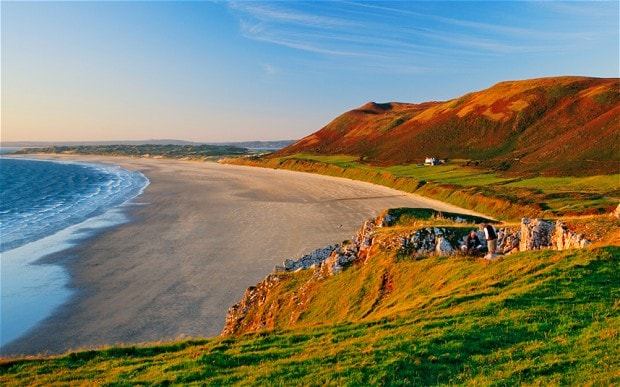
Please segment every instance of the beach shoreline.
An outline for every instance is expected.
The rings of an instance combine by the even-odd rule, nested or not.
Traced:
[[[2,357],[42,354],[57,354],[72,350],[119,344],[136,344],[218,336],[223,327],[228,307],[238,301],[247,287],[260,281],[286,258],[294,259],[314,249],[350,238],[365,220],[390,207],[434,207],[443,211],[455,211],[456,207],[383,187],[351,180],[287,171],[187,161],[89,156],[60,156],[46,155],[37,157],[116,165],[143,173],[150,181],[149,186],[124,210],[130,221],[102,231],[69,249],[44,258],[43,262],[63,265],[70,274],[70,288],[74,295],[50,316],[22,337],[2,348]]]

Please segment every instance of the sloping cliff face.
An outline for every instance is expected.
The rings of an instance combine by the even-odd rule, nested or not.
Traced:
[[[427,226],[378,237],[377,229],[392,226],[399,218],[402,213],[398,210],[388,210],[376,218],[366,221],[350,242],[342,245],[331,245],[314,251],[295,260],[287,259],[262,281],[256,285],[248,288],[240,301],[229,308],[222,336],[233,335],[257,331],[263,329],[273,329],[278,316],[285,314],[289,315],[288,324],[293,326],[310,303],[307,294],[307,290],[316,286],[324,278],[336,275],[352,264],[364,265],[373,258],[374,249],[393,252],[404,258],[415,259],[429,255],[448,256],[460,254],[466,236],[478,220],[465,219],[460,217],[450,219],[454,225],[448,226]],[[506,254],[528,250],[581,248],[591,243],[581,234],[570,232],[562,221],[551,221],[523,218],[520,227],[509,227],[499,228],[498,252]],[[297,289],[282,292],[280,288],[291,279],[291,272],[303,271],[311,273]],[[477,231],[478,236],[482,242],[486,243],[483,232]],[[491,261],[501,255],[485,256]]]
[[[276,153],[277,156],[305,153],[324,155],[341,154],[359,156],[361,161],[381,165],[409,164],[422,162],[426,157],[474,159],[479,165],[515,172],[542,172],[558,175],[576,175],[616,173],[620,164],[620,150],[617,146],[620,139],[620,78],[605,79],[581,77],[556,77],[498,83],[488,89],[476,92],[445,102],[429,102],[420,104],[371,102],[343,114],[318,131]]]
[[[355,236],[351,242],[345,245],[328,246],[314,251],[295,261],[288,259],[280,266],[276,266],[275,270],[262,281],[256,285],[248,288],[240,301],[229,308],[227,313],[225,326],[222,332],[222,336],[238,334],[255,331],[262,329],[270,329],[274,327],[275,316],[288,306],[293,306],[290,320],[291,324],[295,322],[303,310],[305,294],[304,287],[325,277],[339,273],[346,266],[354,262],[362,262],[367,258],[374,239],[374,229],[382,224],[385,216],[381,216],[374,220],[366,221],[363,227],[357,231]],[[293,294],[288,301],[282,300],[266,305],[270,292],[287,278],[286,272],[313,269],[312,277]]]

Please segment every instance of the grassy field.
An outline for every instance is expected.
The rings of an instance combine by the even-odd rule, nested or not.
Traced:
[[[46,386],[53,385],[448,385],[581,385],[608,386],[620,383],[620,282],[618,278],[620,246],[599,246],[582,250],[524,252],[507,256],[492,262],[466,257],[411,259],[377,248],[368,262],[351,266],[339,275],[316,279],[311,272],[282,273],[280,282],[269,294],[263,305],[279,305],[275,330],[265,330],[240,336],[83,351],[50,358],[0,360],[0,385]],[[390,237],[402,224],[384,231],[384,237]],[[298,313],[298,319],[291,324],[291,313]]]
[[[237,162],[269,167],[289,169],[351,178],[388,186],[408,192],[421,194],[463,207],[481,212],[502,220],[517,220],[523,217],[541,217],[594,214],[608,212],[620,203],[620,174],[590,176],[584,177],[555,177],[509,174],[471,166],[464,160],[452,160],[444,164],[435,166],[413,165],[404,165],[383,167],[369,165],[359,162],[359,158],[344,155],[330,156],[322,156],[303,154],[298,154],[279,158],[267,158],[256,160],[237,160]]]
[[[411,177],[416,179],[448,184],[458,184],[464,186],[477,186],[510,182],[516,180],[515,178],[503,177],[497,173],[483,170],[482,169],[464,166],[465,160],[453,160],[448,163],[431,167],[422,165],[404,165],[385,167],[377,167],[359,163],[359,158],[351,156],[324,156],[297,154],[283,159],[300,159],[317,161],[329,164],[333,164],[345,169],[354,169],[370,171],[377,171],[388,172],[398,177]]]
[[[293,156],[289,156],[282,159],[300,159],[317,161],[329,164],[333,164],[346,169],[350,168],[371,171],[380,171],[389,172],[399,177],[412,177],[416,179],[448,184],[456,184],[464,186],[504,185],[509,187],[538,189],[548,192],[555,192],[580,191],[594,193],[620,193],[620,174],[588,176],[584,177],[544,177],[512,176],[466,165],[468,160],[451,160],[444,164],[432,166],[418,165],[410,165],[383,167],[371,166],[359,163],[359,158],[351,156],[324,156],[299,154]]]

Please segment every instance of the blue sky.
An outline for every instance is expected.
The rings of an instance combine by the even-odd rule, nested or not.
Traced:
[[[256,140],[298,139],[317,130],[342,113],[370,101],[420,102],[452,99],[469,92],[484,89],[500,81],[563,75],[619,77],[619,2],[484,1],[408,2],[291,1],[189,2],[1,2],[2,141],[67,141],[173,139],[209,142]]]

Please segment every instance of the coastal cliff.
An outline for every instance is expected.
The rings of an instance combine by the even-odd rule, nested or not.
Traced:
[[[261,282],[248,288],[240,301],[229,308],[222,336],[234,335],[266,329],[276,328],[277,322],[286,315],[287,326],[293,326],[310,306],[312,297],[310,289],[316,289],[324,279],[338,274],[351,265],[363,266],[383,252],[401,259],[416,260],[432,256],[444,257],[464,255],[461,251],[466,235],[485,219],[418,209],[391,209],[384,212],[376,218],[367,220],[350,241],[324,247],[316,250],[295,260],[287,259]],[[519,225],[498,226],[498,254],[484,256],[488,260],[494,260],[505,254],[531,250],[561,250],[586,247],[590,242],[583,233],[574,232],[562,221],[523,218]],[[381,279],[381,292],[389,292],[389,277]],[[293,281],[290,276],[302,271],[307,274],[299,281]],[[481,241],[486,244],[483,232],[476,231]],[[407,226],[402,226],[404,218]]]

